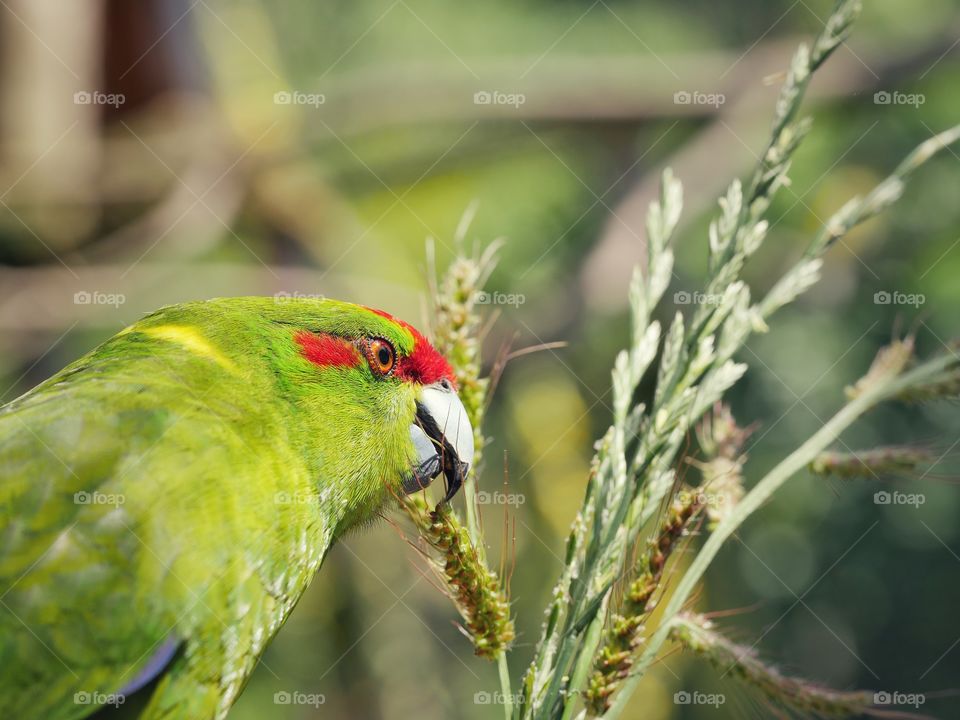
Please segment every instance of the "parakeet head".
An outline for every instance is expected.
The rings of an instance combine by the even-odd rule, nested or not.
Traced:
[[[337,303],[344,315],[336,328],[305,328],[293,334],[300,353],[313,367],[314,371],[334,380],[340,389],[349,388],[362,406],[369,401],[376,414],[366,431],[382,435],[385,440],[398,427],[406,426],[414,460],[400,482],[403,491],[409,493],[426,488],[442,471],[447,483],[445,502],[459,489],[472,461],[474,449],[473,431],[458,395],[453,371],[448,362],[418,330],[384,311]]]
[[[350,479],[342,487],[357,498],[374,502],[378,492],[411,493],[426,487],[442,473],[446,482],[445,502],[454,496],[464,480],[474,454],[474,433],[457,393],[456,380],[451,366],[426,337],[409,324],[383,311],[331,300],[290,300],[270,309],[271,319],[282,329],[275,339],[287,347],[276,355],[275,364],[283,385],[308,413],[312,423],[321,427],[311,451],[320,456],[322,474],[335,473],[338,479]]]
[[[443,473],[448,501],[461,485],[474,455],[473,431],[457,392],[455,377],[449,364],[420,331],[385,312],[334,300],[302,298],[226,298],[167,307],[142,320],[121,335],[126,352],[142,342],[144,351],[154,355],[162,346],[197,369],[195,374],[179,370],[177,377],[203,377],[201,384],[217,383],[222,391],[204,397],[235,397],[238,392],[263,400],[256,403],[258,417],[249,419],[246,424],[259,425],[257,440],[290,449],[318,495],[317,499],[339,532],[370,517],[388,497],[422,489]],[[206,372],[217,373],[218,380],[206,379]]]

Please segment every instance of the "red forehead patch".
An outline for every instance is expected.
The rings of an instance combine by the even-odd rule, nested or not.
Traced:
[[[294,338],[301,347],[303,355],[311,362],[319,366],[352,367],[358,365],[361,359],[360,353],[352,343],[339,337],[327,334],[318,334],[307,331],[299,331]]]
[[[366,308],[372,312],[408,330],[414,338],[414,348],[408,355],[400,357],[395,374],[399,377],[425,385],[433,384],[446,378],[456,388],[456,379],[452,368],[448,362],[418,330],[411,325],[383,311],[372,308]]]

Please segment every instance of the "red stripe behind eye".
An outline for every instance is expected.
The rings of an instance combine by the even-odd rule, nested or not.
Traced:
[[[336,336],[325,334],[317,334],[306,331],[300,331],[295,335],[295,339],[300,346],[303,355],[311,362],[319,366],[330,367],[352,367],[359,364],[361,356],[356,347],[348,341]]]

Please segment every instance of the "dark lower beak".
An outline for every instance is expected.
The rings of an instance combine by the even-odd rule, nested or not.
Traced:
[[[410,476],[404,482],[404,488],[408,493],[417,491],[425,487],[442,472],[446,482],[446,493],[441,503],[449,502],[463,484],[474,456],[474,441],[473,430],[463,404],[450,383],[443,381],[422,387],[416,405],[415,420],[410,429],[416,457]]]
[[[446,484],[446,492],[442,502],[448,502],[461,487],[469,469],[469,463],[461,460],[454,446],[445,435],[426,405],[418,402],[415,423],[410,429],[418,455],[417,461],[409,476],[403,481],[403,489],[408,494],[419,491],[429,486],[442,471]]]

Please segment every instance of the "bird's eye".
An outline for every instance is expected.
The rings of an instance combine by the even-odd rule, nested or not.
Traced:
[[[396,354],[394,348],[390,342],[381,338],[373,338],[368,341],[366,354],[369,363],[374,372],[382,376],[388,375],[394,370],[396,363]]]

